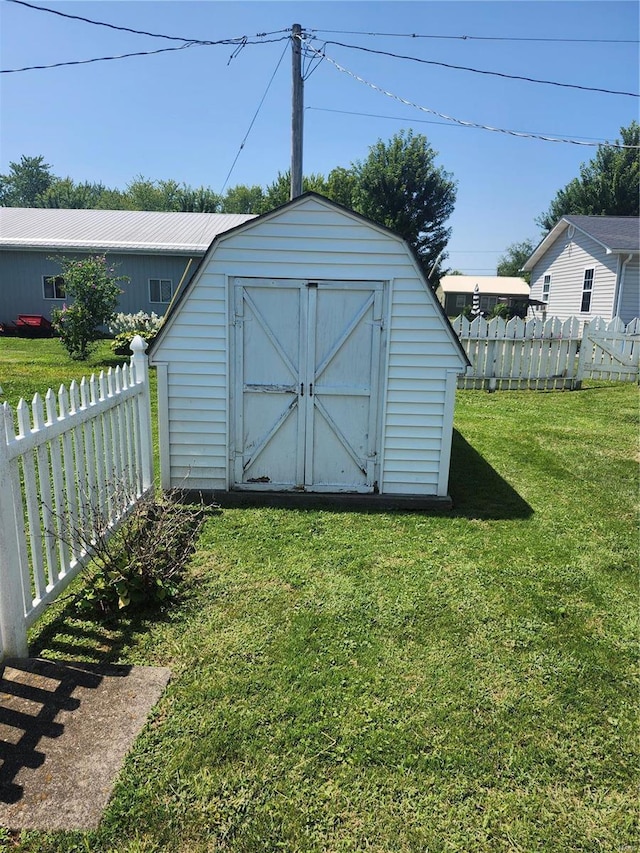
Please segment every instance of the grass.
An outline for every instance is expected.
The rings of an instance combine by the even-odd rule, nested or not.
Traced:
[[[451,484],[455,507],[449,514],[343,513],[259,509],[225,510],[209,517],[190,568],[190,583],[181,603],[157,621],[127,620],[111,630],[69,617],[58,604],[32,632],[32,654],[171,666],[173,679],[127,761],[99,831],[88,833],[25,833],[8,841],[21,851],[145,851],[257,851],[438,853],[448,851],[631,851],[640,843],[637,821],[637,387],[602,383],[578,392],[460,392],[457,401]],[[4,343],[0,340],[0,384],[8,386]]]

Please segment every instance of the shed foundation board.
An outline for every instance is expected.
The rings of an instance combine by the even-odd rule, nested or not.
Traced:
[[[95,829],[99,823],[126,755],[168,683],[170,675],[169,669],[140,666],[105,665],[26,659],[5,661],[0,674],[0,825],[12,830],[30,829],[46,831]]]
[[[305,510],[354,511],[383,512],[394,511],[420,511],[451,510],[452,504],[451,496],[421,495],[406,494],[336,493],[268,491],[238,491],[218,491],[205,494],[199,492],[185,493],[187,498],[210,500],[223,507],[236,508],[259,506]]]

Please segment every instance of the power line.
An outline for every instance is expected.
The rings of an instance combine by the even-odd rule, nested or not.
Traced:
[[[25,66],[20,68],[0,70],[0,74],[16,73],[34,70],[43,70],[61,67],[89,64],[99,62],[117,60],[141,56],[150,56],[167,52],[179,51],[187,48],[230,44],[237,44],[226,40],[216,42],[204,42],[200,41],[188,42],[179,46],[146,51],[141,51],[81,60],[66,61],[42,65]],[[245,40],[240,46],[263,44],[278,42],[285,40],[289,41],[290,36],[283,36],[276,39],[266,39],[258,41]],[[17,2],[17,0],[10,0],[10,2]]]
[[[287,43],[278,61],[269,81],[246,133],[243,139],[233,162],[226,177],[220,193],[220,196],[224,191],[238,159],[243,149],[249,135],[267,95],[272,83],[281,64],[289,45]]]
[[[29,3],[24,0],[6,0],[6,1],[39,11],[47,12],[65,18],[75,20],[120,31],[141,35],[172,40],[194,44],[212,45],[217,44],[230,44],[243,41],[247,36],[241,36],[228,39],[213,41],[189,38],[150,32],[113,24],[63,12]],[[280,30],[255,34],[254,38],[290,32],[292,28],[286,28]]]
[[[0,70],[0,74],[18,73],[26,71],[48,69],[66,66],[80,65],[98,62],[116,60],[139,56],[148,56],[173,51],[178,51],[195,46],[194,43],[187,43],[177,47],[171,47],[148,51],[136,52],[110,56],[93,58],[84,60],[66,61],[44,65],[35,65],[12,69],[4,69]],[[17,2],[17,0],[10,0],[10,2]]]
[[[438,126],[453,127],[464,127],[464,125],[452,124],[450,122],[429,120],[379,114],[375,114],[364,112],[307,106],[305,109],[316,111],[321,111],[356,116],[377,118],[393,120],[405,123],[410,122],[411,124],[420,123],[424,123]],[[598,138],[579,136],[574,138],[591,140],[599,142]],[[521,133],[531,133],[538,136],[535,132],[523,131],[518,131]]]
[[[307,47],[312,50],[319,56],[321,56],[338,70],[374,90],[402,104],[439,117],[447,121],[467,127],[471,127],[521,138],[537,139],[541,141],[571,144],[592,147],[605,146],[624,149],[638,149],[640,146],[606,142],[591,142],[567,138],[563,138],[520,132],[467,121],[444,114],[432,109],[415,103],[386,90],[350,71],[322,52],[307,43]]]
[[[420,39],[449,40],[460,40],[532,42],[567,43],[599,43],[622,44],[639,44],[638,40],[626,39],[605,39],[601,38],[589,39],[546,37],[528,37],[449,35],[404,33],[385,33],[361,31],[326,30],[327,29],[308,28],[307,32],[347,35],[360,35],[376,37],[390,37]]]
[[[554,86],[603,93],[634,97],[640,97],[637,93],[632,93],[623,91],[592,87],[518,75],[514,75],[502,72],[485,70],[415,57],[372,48],[335,41],[326,41],[324,45],[334,45],[354,50],[358,50],[372,54],[388,56],[393,58],[406,60],[422,64],[442,67],[485,75]]]

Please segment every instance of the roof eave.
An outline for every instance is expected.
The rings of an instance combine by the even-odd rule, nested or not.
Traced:
[[[0,250],[9,251],[65,252],[91,252],[125,254],[142,254],[175,255],[186,256],[203,255],[209,246],[161,246],[157,245],[128,247],[116,244],[104,245],[82,244],[22,243],[18,244],[12,243],[4,243],[0,240]]]

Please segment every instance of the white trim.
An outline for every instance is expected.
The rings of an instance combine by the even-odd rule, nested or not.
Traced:
[[[612,317],[617,317],[623,290],[624,278],[627,265],[634,257],[634,253],[629,253],[624,260],[622,255],[618,255],[618,264],[616,278],[616,283],[614,295],[614,299]]]
[[[174,293],[173,286],[173,279],[164,277],[148,277],[148,287],[149,303],[156,305],[164,305],[169,306],[173,300]],[[169,300],[155,300],[152,298],[151,287],[151,282],[158,282],[158,293],[159,297],[162,297],[162,282],[169,282],[171,290],[171,294]]]
[[[66,295],[60,296],[55,296],[50,297],[46,295],[45,287],[47,279],[62,279],[64,284],[64,275],[60,273],[56,274],[44,274],[41,276],[42,280],[42,287],[43,299],[49,302],[58,301],[62,301],[66,299]],[[54,280],[54,294],[56,287]]]
[[[382,392],[379,396],[380,406],[379,449],[378,492],[383,494],[385,490],[384,476],[385,472],[385,456],[388,404],[389,373],[390,365],[390,347],[389,343],[391,324],[393,299],[396,279],[392,278],[388,281],[387,292],[387,301],[386,308],[383,312],[383,330],[381,356],[383,360],[381,374]]]
[[[231,454],[235,442],[231,433],[231,415],[233,403],[233,384],[231,374],[231,366],[234,362],[235,348],[234,335],[231,334],[231,326],[234,320],[233,302],[229,288],[231,287],[231,276],[225,272],[224,281],[224,299],[225,321],[224,326],[225,342],[225,369],[224,374],[227,385],[225,395],[227,403],[224,415],[224,424],[225,446],[227,450],[225,457],[225,469],[224,476],[227,490],[231,489]]]
[[[156,364],[157,378],[158,426],[160,458],[161,488],[166,490],[171,488],[171,461],[168,406],[169,395],[168,374],[168,363],[164,362]]]
[[[441,432],[442,439],[440,453],[437,492],[437,496],[446,496],[448,492],[453,426],[453,420],[458,373],[451,371],[446,371],[445,402]]]
[[[580,303],[579,314],[587,314],[591,313],[591,308],[592,304],[595,280],[596,266],[595,264],[592,266],[585,266],[584,268],[582,280],[582,288],[580,292]],[[582,308],[585,293],[589,293],[589,306],[586,310]],[[587,283],[587,271],[592,273],[590,280],[590,288],[585,288],[585,284]]]

